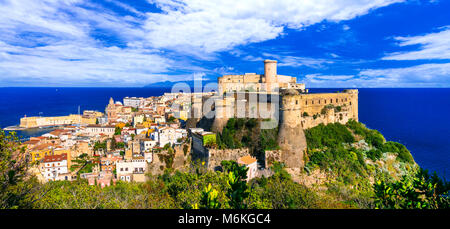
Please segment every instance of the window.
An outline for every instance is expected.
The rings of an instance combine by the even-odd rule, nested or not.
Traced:
[[[296,105],[298,105],[298,100],[296,100]]]

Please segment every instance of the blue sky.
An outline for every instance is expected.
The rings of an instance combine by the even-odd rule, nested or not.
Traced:
[[[450,87],[450,1],[440,0],[250,0],[243,1],[195,0],[143,0],[139,1],[111,0],[0,0],[0,87],[21,86],[90,87],[139,87],[153,82],[190,80],[197,76],[213,80],[224,74],[241,74],[247,72],[263,73],[263,59],[274,59],[279,61],[278,74],[297,76],[297,81],[306,83],[308,87]]]

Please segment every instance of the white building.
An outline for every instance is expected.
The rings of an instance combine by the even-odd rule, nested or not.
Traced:
[[[117,162],[116,165],[117,178],[120,180],[129,182],[132,181],[137,181],[137,182],[141,181],[141,177],[145,176],[145,172],[147,171],[147,161],[143,158],[139,158],[135,159],[122,161]]]
[[[164,147],[167,143],[173,144],[177,143],[177,140],[184,137],[187,137],[187,131],[184,129],[177,129],[169,127],[163,127],[161,128],[160,128],[156,131],[152,133],[151,134],[152,139],[158,141],[160,147]]]
[[[115,131],[115,126],[110,126],[92,125],[88,125],[84,130],[83,132],[88,135],[91,136],[93,136],[103,134],[111,137],[114,135]]]
[[[244,165],[248,168],[247,175],[247,182],[252,179],[256,177],[257,173],[257,159],[248,155],[246,156],[240,157],[237,162],[238,162],[238,164]]]
[[[149,138],[145,138],[140,141],[141,151],[142,152],[150,151],[150,150],[156,146],[157,146],[158,142],[154,140]]]
[[[153,118],[154,122],[159,124],[160,123],[165,123],[166,121],[165,117],[160,115],[154,115]]]
[[[138,127],[140,128],[136,128],[136,134],[139,135],[144,133],[145,134],[148,132],[149,128],[143,127]]]
[[[134,108],[138,108],[143,106],[144,104],[145,99],[142,97],[136,98],[138,97],[125,97],[123,100],[124,107],[125,106],[129,106]]]
[[[144,158],[147,163],[151,163],[153,158],[153,153],[151,152],[145,152],[144,154]]]
[[[65,177],[65,180],[68,180],[69,174],[67,177],[63,176],[59,176],[63,174],[68,174],[67,154],[62,154],[60,155],[55,155],[45,156],[43,162],[43,166],[41,166],[41,173],[47,181],[64,179],[62,178]]]

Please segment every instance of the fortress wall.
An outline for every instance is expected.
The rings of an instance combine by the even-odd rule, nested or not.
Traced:
[[[209,155],[207,163],[208,169],[215,170],[222,165],[220,163],[224,160],[232,160],[236,161],[241,157],[248,155],[250,155],[249,153],[249,149],[247,148],[244,148],[240,149],[226,149],[222,150],[216,149],[209,149]]]
[[[350,107],[353,101],[352,94],[344,93],[314,93],[310,94],[302,94],[299,98],[302,104],[302,112],[307,112],[311,116],[315,114],[320,113],[323,108],[328,105],[339,106],[343,107],[348,106]]]
[[[283,75],[277,75],[278,84],[279,83],[296,83],[296,78],[294,77]]]
[[[300,120],[302,130],[303,129],[309,129],[322,123],[326,125],[326,124],[338,122],[344,124],[351,119],[358,120],[358,90],[347,90],[340,93],[323,93],[303,94],[295,95],[295,97],[289,106],[299,106],[300,108],[297,113],[289,114]],[[336,107],[340,106],[342,111],[335,111],[335,108],[327,109],[327,114],[322,114],[322,110],[329,105]],[[306,111],[307,116],[303,115]]]
[[[314,116],[302,117],[302,128],[304,129],[308,129],[316,126],[320,124],[322,124],[326,125],[332,123],[339,123],[343,124],[347,123],[350,119],[351,117],[351,113],[347,112],[334,112],[334,110],[330,110],[326,115],[319,114],[314,120]]]
[[[21,118],[20,123],[20,127],[29,128],[39,127],[42,126],[63,125],[68,125],[72,124],[77,123],[83,119],[81,119],[81,115],[70,115],[66,116],[45,117],[27,117]]]
[[[282,150],[273,150],[271,151],[265,151],[265,168],[270,168],[273,164],[273,162],[278,162],[282,160],[281,158],[283,153]]]

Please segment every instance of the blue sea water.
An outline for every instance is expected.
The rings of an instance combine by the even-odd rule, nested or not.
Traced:
[[[422,167],[431,171],[435,171],[441,176],[449,177],[450,159],[450,89],[400,89],[382,88],[372,89],[364,88],[359,90],[359,119],[370,128],[377,129],[385,136],[387,140],[400,142],[408,147],[417,163]],[[97,110],[103,112],[110,98],[121,101],[125,96],[136,96],[140,97],[157,96],[165,92],[170,92],[170,88],[0,88],[0,128],[18,124],[21,117],[26,116],[53,116],[73,114],[78,113],[78,106],[83,110]],[[18,134],[25,137],[41,135],[49,130],[37,130],[33,131],[22,131]],[[333,92],[340,89],[310,89],[311,92]]]

